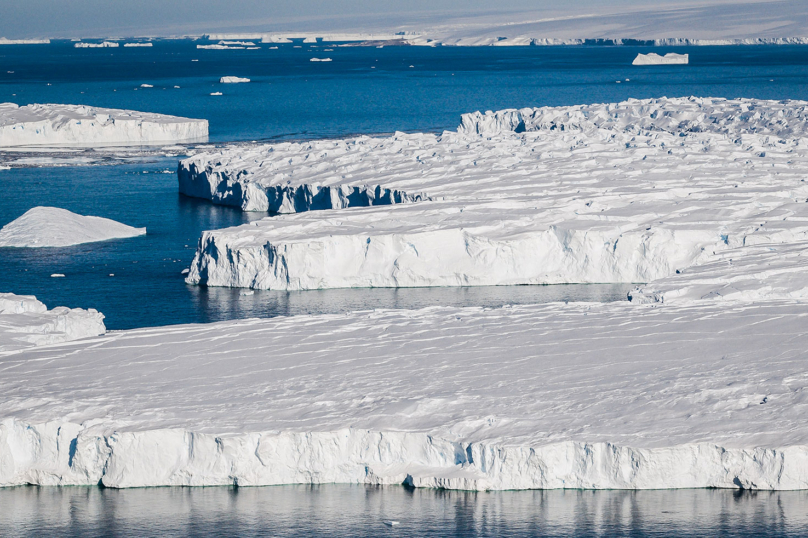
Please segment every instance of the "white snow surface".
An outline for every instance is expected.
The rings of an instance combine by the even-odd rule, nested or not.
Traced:
[[[38,206],[31,209],[21,216],[0,229],[0,247],[60,247],[119,238],[128,238],[146,234],[146,228],[136,228],[102,217],[80,215],[60,208]]]
[[[110,487],[234,484],[243,485],[339,482],[375,484],[396,483],[460,489],[741,487],[753,489],[808,489],[808,443],[805,357],[807,305],[792,300],[730,305],[717,302],[663,305],[561,303],[493,309],[435,307],[414,311],[382,311],[227,322],[122,331],[85,341],[21,351],[0,358],[0,418],[0,484],[103,484]]]
[[[224,76],[220,78],[220,83],[245,83],[250,82],[250,78],[245,78],[234,76]]]
[[[650,53],[648,54],[639,54],[632,63],[634,65],[685,65],[689,63],[689,54],[683,54],[669,53],[662,56],[655,53]]]
[[[708,263],[723,250],[762,243],[785,244],[808,240],[808,184],[802,171],[808,162],[805,133],[806,103],[691,98],[636,101],[607,105],[517,110],[465,115],[459,133],[415,134],[244,147],[193,156],[179,164],[180,191],[244,209],[298,214],[269,217],[242,226],[203,233],[186,282],[217,286],[289,290],[353,287],[451,286],[623,282],[652,282],[692,266]]]
[[[88,310],[59,307],[50,310],[33,296],[16,295],[11,293],[0,293],[0,357],[27,348],[49,344],[55,344],[104,334],[106,329],[103,323],[104,316],[93,309]],[[0,358],[0,369],[5,369]],[[0,469],[4,464],[0,463]]]
[[[0,103],[0,147],[39,145],[64,146],[98,146],[150,144],[184,141],[205,141],[208,135],[208,121],[159,114],[117,109],[111,109],[79,105],[49,104],[35,104],[22,106],[12,103]]]

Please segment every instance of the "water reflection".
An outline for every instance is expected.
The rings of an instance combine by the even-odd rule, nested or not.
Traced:
[[[188,286],[197,311],[204,313],[206,322],[231,319],[288,315],[335,313],[382,308],[405,309],[416,309],[431,306],[453,306],[458,307],[475,306],[493,308],[508,305],[582,301],[597,302],[625,301],[627,292],[634,286],[627,284],[591,284],[587,285],[506,286],[430,288],[372,288],[358,289],[312,290],[291,292],[277,291],[253,291],[225,288],[212,288]]]
[[[0,530],[19,537],[56,533],[66,536],[148,535],[248,535],[287,536],[310,535],[373,536],[388,532],[396,536],[670,536],[741,535],[798,536],[808,532],[808,492],[748,492],[729,490],[596,491],[535,491],[479,493],[393,487],[372,487],[340,485],[241,488],[217,487],[201,488],[152,488],[117,490],[88,487],[24,487],[0,489]],[[397,520],[400,524],[392,528],[385,526],[384,521]]]

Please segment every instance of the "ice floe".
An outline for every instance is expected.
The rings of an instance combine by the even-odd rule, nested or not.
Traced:
[[[146,234],[146,228],[135,228],[106,218],[79,215],[64,209],[49,207],[35,207],[0,229],[0,247],[60,247],[119,238],[128,238]]]
[[[81,42],[74,43],[74,48],[118,48],[120,43],[106,41],[99,43],[95,43]]]
[[[669,53],[662,56],[655,53],[650,53],[648,54],[639,54],[632,63],[632,65],[685,65],[689,63],[689,54],[683,54]]]
[[[244,209],[300,214],[264,218],[242,226],[203,233],[187,281],[206,285],[288,290],[357,287],[448,286],[626,282],[652,282],[692,266],[709,262],[716,254],[735,246],[765,243],[787,244],[808,239],[808,189],[802,169],[808,164],[808,149],[804,140],[806,103],[703,99],[661,99],[592,106],[517,110],[465,115],[460,130],[439,135],[398,133],[391,137],[274,144],[200,154],[179,164],[180,191]]]
[[[150,144],[185,141],[205,141],[208,135],[208,120],[184,118],[160,114],[77,105],[51,104],[34,104],[21,107],[13,103],[0,103],[0,147],[44,145],[59,146],[97,146]]]
[[[248,78],[233,76],[224,76],[220,78],[220,83],[246,83],[252,81]]]
[[[122,46],[127,47],[152,47],[153,43],[149,42],[143,43],[138,43],[134,42],[132,43],[126,43]]]
[[[95,310],[74,309],[59,307],[50,310],[33,296],[17,295],[9,293],[0,293],[0,356],[5,354],[40,345],[60,343],[104,334],[106,329],[103,323],[104,316]]]
[[[696,305],[552,304],[494,309],[437,307],[414,311],[389,311],[237,321],[114,332],[88,341],[25,350],[3,357],[4,375],[0,377],[0,484],[102,484],[109,487],[232,485],[339,482],[467,489],[584,488],[689,488],[808,489],[808,435],[805,426],[806,304],[774,301],[729,308],[716,302]]]

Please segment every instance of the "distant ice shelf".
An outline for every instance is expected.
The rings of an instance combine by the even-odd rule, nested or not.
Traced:
[[[632,65],[687,65],[689,62],[689,54],[683,54],[669,53],[662,56],[655,53],[650,53],[648,54],[639,54],[632,63]]]
[[[208,134],[208,120],[184,118],[160,114],[77,105],[53,104],[34,104],[21,107],[13,103],[0,103],[0,148],[16,146],[100,146],[158,144],[185,141],[206,141]]]
[[[61,247],[120,238],[128,238],[146,234],[146,228],[135,228],[106,218],[79,215],[64,209],[49,207],[35,207],[0,229],[0,247]]]
[[[59,343],[105,334],[104,316],[92,308],[88,310],[59,307],[50,310],[33,296],[17,295],[9,293],[0,293],[0,357],[9,353],[36,346]]]
[[[50,39],[8,39],[0,36],[0,45],[15,45],[38,44],[50,44]]]

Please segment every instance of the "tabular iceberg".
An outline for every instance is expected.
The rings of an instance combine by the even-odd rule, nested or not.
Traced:
[[[135,228],[106,218],[79,215],[64,209],[49,207],[35,207],[0,229],[0,247],[60,247],[119,238],[128,238],[146,234],[146,228]]]
[[[204,232],[186,282],[208,285],[288,290],[352,287],[452,286],[624,282],[651,282],[712,259],[717,253],[740,246],[764,243],[787,244],[808,239],[808,186],[801,171],[808,163],[808,155],[802,135],[806,130],[805,102],[789,102],[662,99],[583,107],[565,107],[464,115],[459,133],[397,135],[381,139],[366,138],[277,144],[198,155],[179,164],[180,191],[245,209],[303,213],[262,219],[240,227]],[[335,194],[358,191],[401,193],[394,201],[420,202],[373,207],[359,196],[355,205]]]
[[[0,378],[0,484],[102,484],[108,487],[234,485],[341,482],[463,489],[723,487],[757,489],[808,489],[808,437],[805,426],[803,357],[808,341],[805,304],[771,301],[728,308],[719,303],[650,306],[627,303],[522,306],[496,309],[435,307],[416,311],[385,311],[238,321],[115,332],[89,342],[26,350],[4,357],[5,373]],[[60,384],[51,383],[56,370]]]
[[[206,141],[208,134],[208,120],[192,119],[166,115],[125,110],[100,108],[80,105],[36,104],[21,107],[13,103],[0,103],[0,147],[45,145],[62,146],[99,146],[152,144],[188,141]]]
[[[7,293],[0,293],[0,356],[35,346],[65,342],[104,334],[106,330],[103,322],[104,316],[93,309],[84,310],[59,307],[50,310],[33,296],[24,296]]]
[[[220,83],[245,83],[250,82],[250,78],[245,78],[234,76],[225,76],[220,78]]]
[[[94,43],[78,42],[74,44],[74,48],[118,48],[119,44],[115,42],[105,41],[101,43]]]
[[[662,56],[655,53],[650,53],[648,54],[639,54],[632,63],[632,65],[687,65],[689,62],[689,54],[683,54],[669,53]]]

